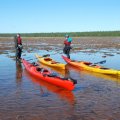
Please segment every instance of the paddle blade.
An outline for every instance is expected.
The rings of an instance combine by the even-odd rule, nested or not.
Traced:
[[[106,63],[106,60],[102,61],[99,63],[102,64]]]
[[[106,63],[106,60],[104,60],[99,62],[93,63],[96,64],[102,64]]]
[[[70,80],[75,84],[77,84],[77,80],[74,79],[70,77]]]
[[[49,57],[51,55],[49,54],[45,54],[47,55],[43,55],[42,57]]]

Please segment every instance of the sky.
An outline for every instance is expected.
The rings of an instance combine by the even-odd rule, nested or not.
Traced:
[[[119,31],[120,29],[120,0],[0,0],[0,33],[38,33],[59,32],[79,32],[98,31]]]

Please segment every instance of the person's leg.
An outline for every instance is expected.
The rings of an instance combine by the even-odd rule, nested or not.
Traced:
[[[21,59],[21,51],[22,53],[21,49],[18,49],[18,59]]]
[[[63,49],[63,53],[66,54],[66,45]]]
[[[68,58],[70,59],[70,49],[68,48],[66,52]]]
[[[18,58],[18,49],[16,47],[15,52],[16,61]]]
[[[20,52],[19,59],[21,59],[22,50],[20,48]]]

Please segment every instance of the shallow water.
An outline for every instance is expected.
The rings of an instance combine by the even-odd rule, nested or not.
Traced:
[[[99,74],[87,71],[82,71],[75,68],[67,65],[67,74],[64,71],[52,69],[51,70],[63,76],[67,75],[77,80],[78,82],[74,90],[71,92],[55,86],[45,82],[37,80],[28,74],[24,67],[21,63],[16,63],[14,56],[14,51],[10,49],[10,50],[5,51],[0,54],[0,120],[119,120],[120,118],[120,78],[118,77]],[[118,69],[120,69],[120,63],[119,61],[120,55],[116,53],[120,51],[114,50],[109,50],[104,49],[100,50],[89,50],[77,51],[71,52],[71,59],[78,60],[83,60],[93,62],[98,62],[106,59],[106,63],[102,64],[103,66]],[[46,51],[48,50],[42,50],[32,49],[29,51],[23,51],[22,57],[32,62],[37,60],[34,55],[36,53],[43,55],[49,53],[53,59],[60,62],[65,63],[61,56],[62,51],[61,49],[57,51],[52,50]]]

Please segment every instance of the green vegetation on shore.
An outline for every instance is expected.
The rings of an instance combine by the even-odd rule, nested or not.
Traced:
[[[96,32],[63,32],[49,33],[20,33],[22,37],[62,37],[66,35],[64,34],[68,34],[73,37],[87,37],[91,36],[92,38],[92,36],[95,37],[93,36],[98,37],[103,37],[107,36],[105,37],[110,36],[108,37],[112,36],[110,37],[115,36],[117,36],[115,37],[120,36],[120,31],[98,31]],[[16,35],[18,33],[0,33],[0,37],[12,37]]]

